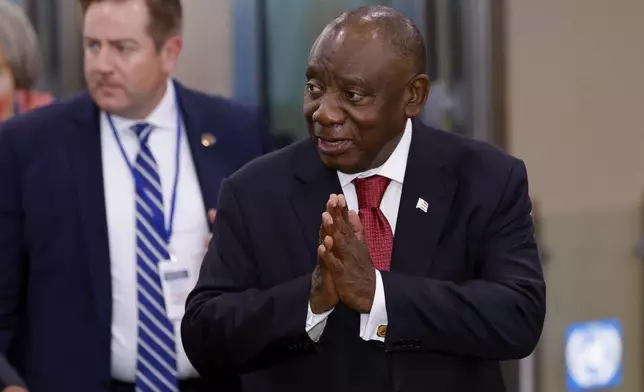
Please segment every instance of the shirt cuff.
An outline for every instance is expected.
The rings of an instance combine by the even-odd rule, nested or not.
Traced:
[[[386,305],[384,288],[380,271],[376,269],[376,286],[374,298],[370,313],[362,313],[360,316],[360,336],[364,341],[374,340],[384,342],[388,323],[388,317],[386,309]]]
[[[332,313],[333,309],[323,313],[319,314],[314,314],[311,309],[310,302],[309,300],[308,307],[307,317],[306,324],[306,331],[313,342],[318,342],[323,332],[326,325],[328,316]]]

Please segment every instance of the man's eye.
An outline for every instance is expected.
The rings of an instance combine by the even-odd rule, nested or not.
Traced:
[[[361,94],[356,92],[347,92],[346,95],[347,99],[352,102],[357,102],[364,98],[365,97]]]
[[[308,82],[307,85],[307,89],[309,93],[314,94],[318,94],[322,91],[321,88],[314,83]]]

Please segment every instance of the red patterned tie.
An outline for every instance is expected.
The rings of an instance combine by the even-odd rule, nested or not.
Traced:
[[[381,270],[388,271],[390,268],[393,243],[393,234],[390,226],[386,218],[380,209],[380,204],[385,191],[390,183],[390,179],[382,176],[373,176],[362,179],[356,179],[353,181],[355,186],[359,205],[359,217],[364,229],[366,243],[369,250],[370,256],[375,268]]]

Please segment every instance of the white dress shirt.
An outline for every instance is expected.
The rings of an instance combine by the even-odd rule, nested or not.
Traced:
[[[358,200],[353,180],[357,178],[364,178],[377,175],[389,178],[391,181],[386,190],[381,201],[380,208],[388,222],[395,237],[396,226],[405,173],[412,135],[412,123],[408,118],[404,132],[397,146],[387,161],[380,167],[364,172],[355,174],[337,173],[349,210],[359,211]],[[378,336],[377,330],[380,325],[387,326],[388,321],[385,298],[385,294],[380,271],[376,270],[376,287],[374,299],[370,313],[361,313],[359,335],[362,339],[384,341],[385,336]],[[324,329],[328,317],[333,310],[319,314],[313,314],[309,303],[306,325],[306,330],[312,340],[318,341]]]
[[[135,215],[135,192],[133,176],[123,156],[105,113],[101,113],[101,134],[103,173],[111,266],[113,312],[112,317],[111,371],[113,378],[123,382],[135,382],[138,332],[136,256]],[[190,266],[192,276],[197,277],[205,250],[204,242],[209,232],[201,190],[183,124],[180,145],[180,167],[174,221],[170,248],[178,261],[187,262]],[[112,116],[115,127],[130,163],[134,164],[139,150],[139,140],[132,126],[140,122],[147,122],[153,126],[149,140],[149,146],[157,162],[163,193],[165,213],[168,220],[173,182],[176,170],[177,108],[173,83],[169,79],[165,94],[158,106],[146,119],[138,121]],[[180,337],[180,320],[174,322],[179,379],[197,377],[197,373],[187,359]]]

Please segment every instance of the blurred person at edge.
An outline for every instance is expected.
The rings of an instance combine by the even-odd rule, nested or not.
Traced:
[[[52,97],[49,93],[33,91],[41,70],[40,51],[37,37],[32,25],[20,7],[6,0],[0,0],[0,123],[15,115],[29,111],[41,106],[47,105],[52,102]]]
[[[40,71],[40,54],[36,35],[28,19],[20,7],[5,0],[0,0],[0,124],[11,116],[51,103],[52,97],[46,93],[39,93],[31,91]],[[3,356],[0,355],[0,388],[2,392],[24,392],[24,382]]]
[[[0,131],[0,348],[23,377],[30,392],[54,392],[203,391],[202,381],[185,355],[178,331],[188,289],[194,287],[214,219],[220,182],[250,160],[272,149],[269,133],[258,112],[227,100],[190,90],[170,78],[182,49],[182,6],[180,0],[80,0],[84,21],[83,34],[85,78],[90,91],[8,120]],[[235,376],[223,372],[210,375],[219,379]]]

